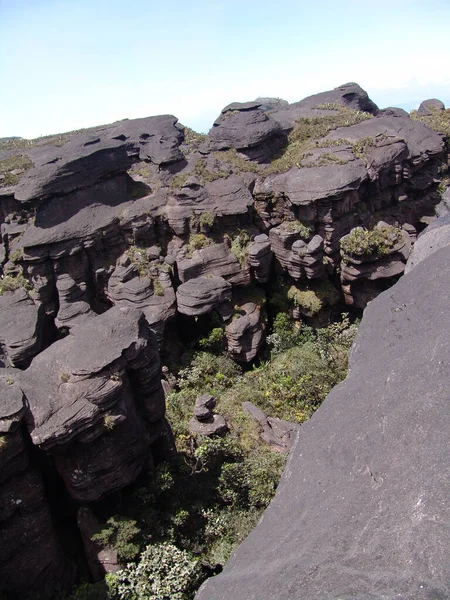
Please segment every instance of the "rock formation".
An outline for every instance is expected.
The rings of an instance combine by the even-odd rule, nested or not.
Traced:
[[[444,214],[447,206],[437,193],[445,154],[444,137],[399,109],[380,110],[357,84],[350,83],[292,104],[278,99],[265,98],[225,106],[207,136],[197,135],[168,115],[124,121],[84,131],[28,141],[19,139],[0,141],[0,359],[2,495],[6,508],[0,511],[3,527],[0,542],[0,592],[53,594],[68,587],[73,574],[53,526],[54,509],[40,471],[42,462],[80,510],[79,525],[92,569],[102,569],[102,559],[88,541],[90,505],[118,491],[152,468],[154,455],[173,451],[172,433],[166,421],[159,352],[171,355],[178,326],[195,337],[204,321],[219,317],[229,355],[243,364],[254,360],[263,345],[270,318],[265,307],[266,292],[279,275],[299,292],[329,285],[344,303],[360,309],[399,278],[418,235],[416,258],[429,252],[427,237],[419,234],[433,217],[435,207]],[[266,426],[283,447],[283,424],[266,420]],[[294,318],[307,320],[311,315],[294,300],[288,298]],[[420,115],[443,109],[435,100],[422,105]],[[445,245],[444,226],[436,236]]]
[[[395,286],[381,294],[367,307],[352,351],[348,378],[335,388],[310,420],[301,426],[278,491],[260,523],[233,555],[222,574],[205,582],[197,596],[198,600],[220,600],[231,597],[244,600],[310,598],[379,600],[394,597],[414,600],[443,599],[450,595],[450,574],[447,552],[450,540],[447,526],[449,487],[448,466],[448,430],[450,425],[447,398],[448,363],[450,359],[448,339],[450,332],[446,312],[450,275],[450,244],[448,219],[427,229],[419,239],[407,266],[407,273]]]

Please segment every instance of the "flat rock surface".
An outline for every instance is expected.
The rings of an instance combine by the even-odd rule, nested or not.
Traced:
[[[35,166],[24,175],[14,191],[17,200],[26,202],[42,196],[54,194],[64,194],[74,190],[92,185],[104,176],[125,171],[138,159],[151,161],[156,164],[169,163],[182,159],[182,154],[178,147],[183,138],[182,130],[176,126],[177,118],[170,115],[164,115],[131,120],[126,120],[106,126],[72,135],[68,141],[59,146],[43,146],[27,151]]]
[[[448,383],[450,358],[450,322],[447,318],[450,287],[450,247],[436,251],[393,287],[376,298],[367,308],[351,353],[350,370],[347,379],[333,390],[311,420],[302,426],[276,496],[258,525],[233,555],[221,575],[206,581],[197,595],[198,600],[290,600],[294,598],[339,600],[446,600],[450,595],[448,500],[450,496]]]

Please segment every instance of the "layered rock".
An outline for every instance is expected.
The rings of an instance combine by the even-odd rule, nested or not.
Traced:
[[[450,334],[448,320],[440,317],[446,313],[450,276],[450,245],[445,245],[417,263],[394,287],[380,295],[367,307],[351,352],[350,369],[346,380],[334,389],[311,419],[301,427],[276,496],[256,528],[232,556],[222,574],[206,581],[197,595],[198,599],[219,600],[232,597],[250,600],[305,598],[361,598],[373,600],[397,597],[416,599],[445,598],[450,594],[450,573],[446,553],[450,540],[445,524],[448,514],[449,479],[443,475],[448,459],[448,429],[450,425],[446,393],[448,373],[445,366],[450,360],[448,338]]]
[[[199,316],[210,312],[215,308],[220,308],[221,305],[229,303],[232,294],[231,289],[231,284],[227,282],[224,278],[217,276],[206,276],[192,279],[180,285],[177,290],[177,295],[178,311],[182,314],[190,316]]]
[[[40,474],[31,464],[23,432],[23,420],[26,410],[22,392],[17,382],[18,373],[13,370],[9,370],[0,376],[0,571],[0,591],[17,594],[22,599],[41,593],[43,598],[51,598],[59,591],[68,590],[72,580],[72,569],[63,554],[53,525]]]
[[[213,412],[216,405],[216,401],[214,397],[209,394],[203,394],[197,398],[194,408],[194,415],[189,422],[189,429],[191,433],[209,437],[217,435],[222,435],[228,431],[228,427],[224,418],[224,417]]]
[[[14,291],[4,292],[0,297],[0,342],[7,365],[18,367],[26,367],[30,362],[42,349],[45,322],[43,309],[35,304],[24,289],[18,289]]]
[[[228,352],[232,358],[239,362],[249,362],[255,358],[265,339],[266,326],[261,314],[261,309],[256,302],[245,302],[239,304],[234,316],[232,320],[225,326],[225,333],[227,341],[227,348]]]
[[[160,364],[155,339],[142,313],[130,308],[124,309],[115,307],[75,329],[74,333],[55,343],[37,357],[21,377],[21,385],[27,399],[31,416],[28,424],[33,443],[50,452],[71,496],[81,502],[90,502],[127,485],[145,468],[149,459],[148,444],[158,437],[164,417],[164,396],[160,381]]]

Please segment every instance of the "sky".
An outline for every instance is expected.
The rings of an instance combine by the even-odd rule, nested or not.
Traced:
[[[425,99],[437,97],[450,107],[450,77],[449,58],[450,0],[315,0],[6,0],[0,0],[0,137],[17,136],[29,138],[103,124],[126,118],[134,118],[160,114],[174,114],[183,124],[206,133],[223,107],[231,102],[252,100],[259,96],[280,97],[292,102],[350,81],[358,82],[380,107],[400,106],[409,110]]]

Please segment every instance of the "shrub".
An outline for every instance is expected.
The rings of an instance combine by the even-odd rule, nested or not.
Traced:
[[[344,259],[348,256],[362,256],[376,254],[383,256],[389,254],[396,243],[402,239],[402,233],[400,229],[396,227],[388,225],[377,226],[373,229],[369,231],[361,227],[354,228],[348,235],[343,237],[340,242],[342,254]]]
[[[113,547],[117,552],[118,558],[122,561],[127,561],[136,558],[140,550],[140,543],[137,541],[141,534],[140,530],[137,526],[137,521],[116,515],[109,519],[101,531],[93,535],[91,539],[104,547]]]
[[[199,250],[210,245],[212,242],[212,240],[203,234],[201,233],[199,234],[190,234],[189,241],[186,248],[186,257],[192,257],[192,255],[195,250]]]
[[[248,245],[250,240],[250,236],[248,234],[245,230],[241,230],[232,240],[231,245],[231,251],[237,258],[241,266],[241,268],[245,268],[247,259],[248,251]]]
[[[24,276],[22,267],[20,267],[17,275],[5,275],[0,278],[0,295],[8,291],[14,291],[20,288],[22,288],[28,291],[32,289],[32,285]]]
[[[200,215],[199,220],[200,226],[205,227],[212,228],[214,224],[215,217],[213,213],[209,212],[205,212]]]
[[[291,286],[288,292],[288,298],[294,301],[295,306],[297,306],[305,316],[312,317],[319,313],[324,306],[336,304],[339,300],[339,294],[335,287],[328,281],[321,281],[304,290],[299,289],[295,286]]]
[[[60,376],[60,379],[62,383],[66,383],[69,382],[70,378],[70,374],[67,372],[62,372]]]
[[[303,240],[309,240],[313,232],[312,227],[306,225],[297,220],[292,221],[288,221],[284,222],[283,226],[285,230],[291,233],[298,233]]]
[[[232,359],[222,355],[217,356],[206,352],[198,352],[194,357],[189,366],[180,369],[178,382],[181,390],[189,389],[199,393],[216,388],[220,390],[228,387],[232,385],[237,377],[243,373],[241,369]]]
[[[200,339],[198,343],[200,348],[207,351],[215,353],[219,353],[223,352],[226,338],[225,333],[222,327],[214,327],[207,337]]]
[[[138,565],[129,564],[125,569],[107,577],[106,581],[111,598],[119,600],[129,600],[133,598],[141,600],[187,600],[192,598],[201,576],[201,570],[197,560],[188,552],[168,543],[148,545],[141,555]]]

